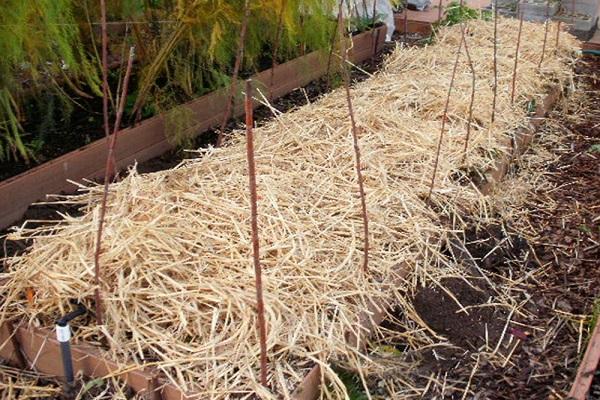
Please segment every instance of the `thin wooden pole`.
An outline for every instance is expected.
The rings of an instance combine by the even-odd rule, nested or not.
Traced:
[[[251,212],[251,220],[253,259],[255,274],[255,280],[260,348],[260,363],[261,383],[264,387],[268,387],[267,370],[267,362],[266,327],[263,296],[262,279],[262,268],[260,264],[260,249],[259,244],[258,221],[256,171],[254,152],[253,123],[252,91],[251,80],[247,80],[245,90],[245,111],[247,154]]]
[[[345,41],[344,29],[342,21],[342,12],[343,0],[341,0],[338,15],[338,26],[341,45],[342,57],[342,71],[350,120],[351,120],[351,129],[353,141],[353,145],[355,154],[355,164],[360,198],[361,202],[361,209],[363,222],[364,246],[364,255],[362,268],[365,275],[369,270],[369,225],[365,191],[364,186],[363,177],[361,169],[361,157],[358,136],[358,130],[355,118],[350,90],[350,75],[346,64],[347,60],[347,51]]]
[[[467,129],[465,139],[465,143],[463,153],[463,162],[465,162],[467,157],[468,146],[470,139],[471,128],[473,116],[473,109],[475,97],[476,85],[476,74],[470,53],[466,37],[466,27],[464,22],[462,22],[461,27],[461,40],[463,41],[468,64],[471,71],[472,79],[472,84],[468,118],[467,123]],[[463,3],[463,0],[461,0],[461,7]]]
[[[544,60],[547,41],[548,32],[549,28],[549,1],[546,1],[546,13],[545,28],[544,37],[543,41],[542,52],[539,63],[538,64],[538,69],[541,68],[542,64]]]
[[[245,41],[248,22],[250,14],[250,7],[249,0],[245,0],[244,13],[241,26],[239,43],[234,65],[234,69],[225,111],[221,124],[219,133],[217,138],[216,147],[220,147],[222,145],[224,138],[224,132],[228,121],[231,115],[234,101],[235,94],[237,90],[237,83],[242,62],[244,57]]]
[[[442,12],[443,8],[442,4],[442,0],[439,0],[438,7],[438,21],[436,22],[440,22],[442,19]]]
[[[272,55],[272,66],[270,75],[269,94],[269,101],[272,101],[273,97],[272,88],[273,90],[275,68],[277,64],[277,60],[280,43],[283,25],[283,15],[287,4],[287,0],[282,0],[282,4],[278,16],[278,22],[275,40]]]
[[[523,21],[523,13],[521,10],[519,17],[519,27],[518,31],[516,47],[515,52],[515,57],[513,71],[512,81],[511,98],[511,105],[514,104],[517,73],[519,53],[521,37]]]
[[[493,50],[493,72],[494,76],[493,91],[492,110],[491,117],[491,121],[493,125],[495,118],[496,111],[497,93],[498,79],[497,60],[497,25],[498,13],[497,0],[494,0],[493,4],[494,8],[494,27]]]
[[[438,167],[441,148],[444,136],[446,122],[447,120],[447,114],[453,86],[454,83],[459,59],[463,43],[464,36],[461,36],[461,38],[457,52],[455,61],[452,72],[450,84],[448,89],[442,121],[436,152],[433,171],[428,194],[427,193],[426,201],[430,200],[433,190]]]
[[[560,37],[561,27],[561,22],[563,22],[559,20],[557,24],[556,38],[555,41],[555,52],[558,53],[558,49]]]
[[[135,54],[134,47],[131,47],[126,71],[123,83],[121,96],[119,100],[119,105],[114,126],[113,131],[108,144],[108,150],[105,168],[103,196],[101,202],[99,219],[96,240],[96,244],[94,257],[95,293],[96,321],[98,325],[102,325],[103,321],[103,309],[101,289],[101,285],[100,256],[102,252],[102,241],[104,222],[105,218],[110,178],[112,174],[111,165],[114,155],[119,130],[125,105],[133,62]]]
[[[103,106],[103,120],[105,135],[108,141],[110,133],[108,105],[109,90],[108,83],[108,45],[107,22],[106,7],[105,0],[100,0],[101,16],[101,33],[102,47],[101,51],[102,63],[102,74]]]
[[[375,25],[377,21],[377,0],[373,0],[372,17],[372,22],[371,26],[372,32],[371,36],[372,38],[372,46],[371,46],[373,50],[372,56],[374,57],[376,54],[378,49],[377,48],[378,36],[376,36],[376,32]]]

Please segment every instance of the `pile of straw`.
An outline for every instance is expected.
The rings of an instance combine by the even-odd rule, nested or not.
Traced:
[[[395,50],[381,72],[352,89],[362,153],[371,240],[369,274],[362,273],[362,227],[349,118],[343,91],[335,91],[316,102],[282,115],[273,109],[276,119],[255,131],[259,200],[259,223],[268,338],[270,389],[261,388],[257,377],[259,353],[250,234],[250,211],[244,138],[238,131],[226,147],[203,151],[200,157],[170,170],[141,176],[133,171],[119,183],[111,184],[102,259],[105,326],[78,326],[76,339],[88,341],[107,340],[110,356],[160,368],[171,382],[201,398],[238,398],[256,393],[263,398],[288,397],[314,362],[319,364],[331,384],[323,388],[325,396],[343,398],[345,389],[328,363],[342,360],[359,363],[360,351],[346,344],[345,333],[358,331],[358,315],[375,299],[387,304],[406,304],[404,288],[389,286],[403,276],[407,286],[436,277],[436,267],[448,263],[439,251],[449,229],[442,221],[457,215],[485,213],[487,200],[471,185],[461,185],[456,177],[466,170],[484,172],[504,149],[500,143],[526,122],[526,103],[532,98],[541,99],[551,83],[568,80],[575,40],[563,33],[558,49],[549,44],[541,70],[537,69],[544,33],[543,26],[525,23],[517,84],[518,96],[513,107],[509,101],[517,21],[499,20],[497,120],[490,125],[492,89],[492,23],[469,22],[468,42],[477,76],[477,90],[471,140],[465,163],[463,151],[472,79],[464,55],[459,63],[431,206],[426,201],[450,76],[461,35],[459,26],[442,30],[433,46]],[[67,311],[70,298],[80,300],[93,309],[93,254],[102,188],[95,186],[68,200],[82,204],[86,211],[82,217],[69,217],[51,228],[19,229],[11,238],[33,237],[35,242],[27,254],[9,260],[10,269],[0,277],[10,279],[3,289],[2,318],[18,318],[34,325],[50,326],[55,317]],[[25,299],[26,287],[35,289],[35,297],[31,305]]]
[[[48,382],[40,382],[40,376],[34,373],[19,370],[0,364],[0,400],[28,399],[55,398],[61,394],[61,389],[58,385],[48,384]]]

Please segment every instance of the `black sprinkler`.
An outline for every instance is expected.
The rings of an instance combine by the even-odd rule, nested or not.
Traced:
[[[74,319],[85,314],[87,310],[84,305],[72,300],[71,303],[77,307],[75,310],[66,314],[56,321],[56,335],[61,347],[62,360],[66,383],[66,391],[68,392],[72,389],[74,381],[74,376],[70,342],[71,332],[69,322]]]

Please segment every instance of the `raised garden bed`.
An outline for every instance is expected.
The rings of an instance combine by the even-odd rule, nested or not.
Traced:
[[[377,299],[373,299],[367,302],[368,304],[372,305],[373,314],[367,311],[359,319],[359,321],[363,321],[363,328],[369,328],[380,322],[381,316],[384,312],[383,309],[387,303],[379,303]],[[517,145],[515,148],[511,148],[510,143],[501,143],[499,148],[507,151],[508,154],[516,155],[523,150],[524,146],[527,142],[527,139],[530,133],[526,131],[521,135],[523,140],[517,140]],[[500,172],[494,172],[496,175],[492,178],[487,180],[488,185],[498,182],[501,177],[506,171],[506,164],[513,158],[508,156],[507,158],[498,160],[498,165],[491,170]],[[301,398],[309,398],[318,393],[318,385],[314,382],[305,387],[301,387],[295,394],[299,396],[309,396]],[[362,342],[360,339],[359,335],[366,338],[366,331],[363,336],[363,333],[357,334],[351,334],[346,337],[351,347],[359,346]],[[548,103],[544,102],[538,105],[538,111],[540,117],[544,111],[544,107],[548,106],[550,102],[549,99]],[[316,368],[309,375],[307,379],[313,379],[316,377],[320,378],[321,374]],[[438,192],[436,190],[436,196],[444,197],[445,189]],[[142,386],[147,387],[149,386],[147,379],[142,379]],[[371,91],[362,91],[362,96],[366,96],[371,95]],[[289,152],[283,159],[286,163],[289,162]],[[462,87],[463,91],[467,86],[466,81],[462,81]],[[394,271],[399,276],[403,275],[398,270],[397,266]],[[339,124],[339,119],[334,118],[335,124]],[[394,286],[394,280],[386,283]],[[445,181],[445,184],[455,185],[451,182]],[[222,171],[226,176],[230,176],[226,171]],[[332,105],[331,110],[336,110],[337,108]],[[413,53],[412,56],[417,57],[417,53]],[[445,84],[441,84],[440,87],[445,88]],[[308,119],[308,115],[304,114],[304,118]],[[363,117],[366,121],[368,116],[364,115]],[[395,147],[393,143],[392,146],[388,146],[385,148]],[[239,167],[234,170],[239,172]],[[328,98],[327,101],[334,101]],[[437,126],[437,124],[432,124],[432,126]],[[400,146],[400,142],[395,144]],[[276,134],[272,137],[278,137]],[[380,117],[384,118],[384,116],[379,115]],[[342,140],[342,144],[346,142]],[[500,154],[504,154],[502,150]],[[202,188],[201,184],[198,188]],[[455,190],[459,190],[457,186]],[[375,89],[380,91],[382,89]],[[392,82],[388,82],[389,85]],[[430,142],[428,146],[431,146]],[[417,174],[418,177],[421,174]],[[341,200],[341,196],[340,198],[337,200]],[[20,336],[19,339],[23,339]],[[301,119],[301,117],[296,117]],[[178,181],[177,179],[173,181]],[[481,57],[480,53],[479,57]],[[372,158],[371,162],[373,162]]]

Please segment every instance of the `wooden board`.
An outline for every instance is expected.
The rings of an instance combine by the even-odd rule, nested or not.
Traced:
[[[591,338],[588,343],[584,356],[579,366],[575,380],[569,394],[569,399],[582,400],[586,400],[591,385],[595,375],[596,370],[598,366],[600,358],[600,319],[597,319]]]
[[[0,182],[0,229],[4,229],[19,220],[32,203],[46,200],[46,195],[76,192],[77,186],[66,181],[69,180],[79,182],[85,179],[95,180],[103,177],[107,151],[106,139],[101,139],[74,151],[73,151],[16,176]],[[140,163],[161,155],[173,147],[165,135],[165,119],[162,114],[144,121],[135,127],[123,130],[119,134],[116,152],[117,168],[124,169],[136,162]],[[277,98],[287,94],[297,88],[302,87],[325,74],[327,66],[327,53],[323,51],[316,51],[275,67],[272,92],[273,98]],[[195,122],[192,129],[193,135],[198,135],[220,124],[225,111],[228,92],[228,87],[201,97],[183,105],[191,111]],[[382,26],[371,32],[365,32],[354,37],[354,44],[348,58],[355,63],[359,63],[371,57],[384,41],[386,28]],[[256,85],[266,97],[271,79],[271,68],[252,77]],[[235,117],[243,113],[242,103],[239,101],[233,112]],[[242,85],[238,85],[240,98]]]

